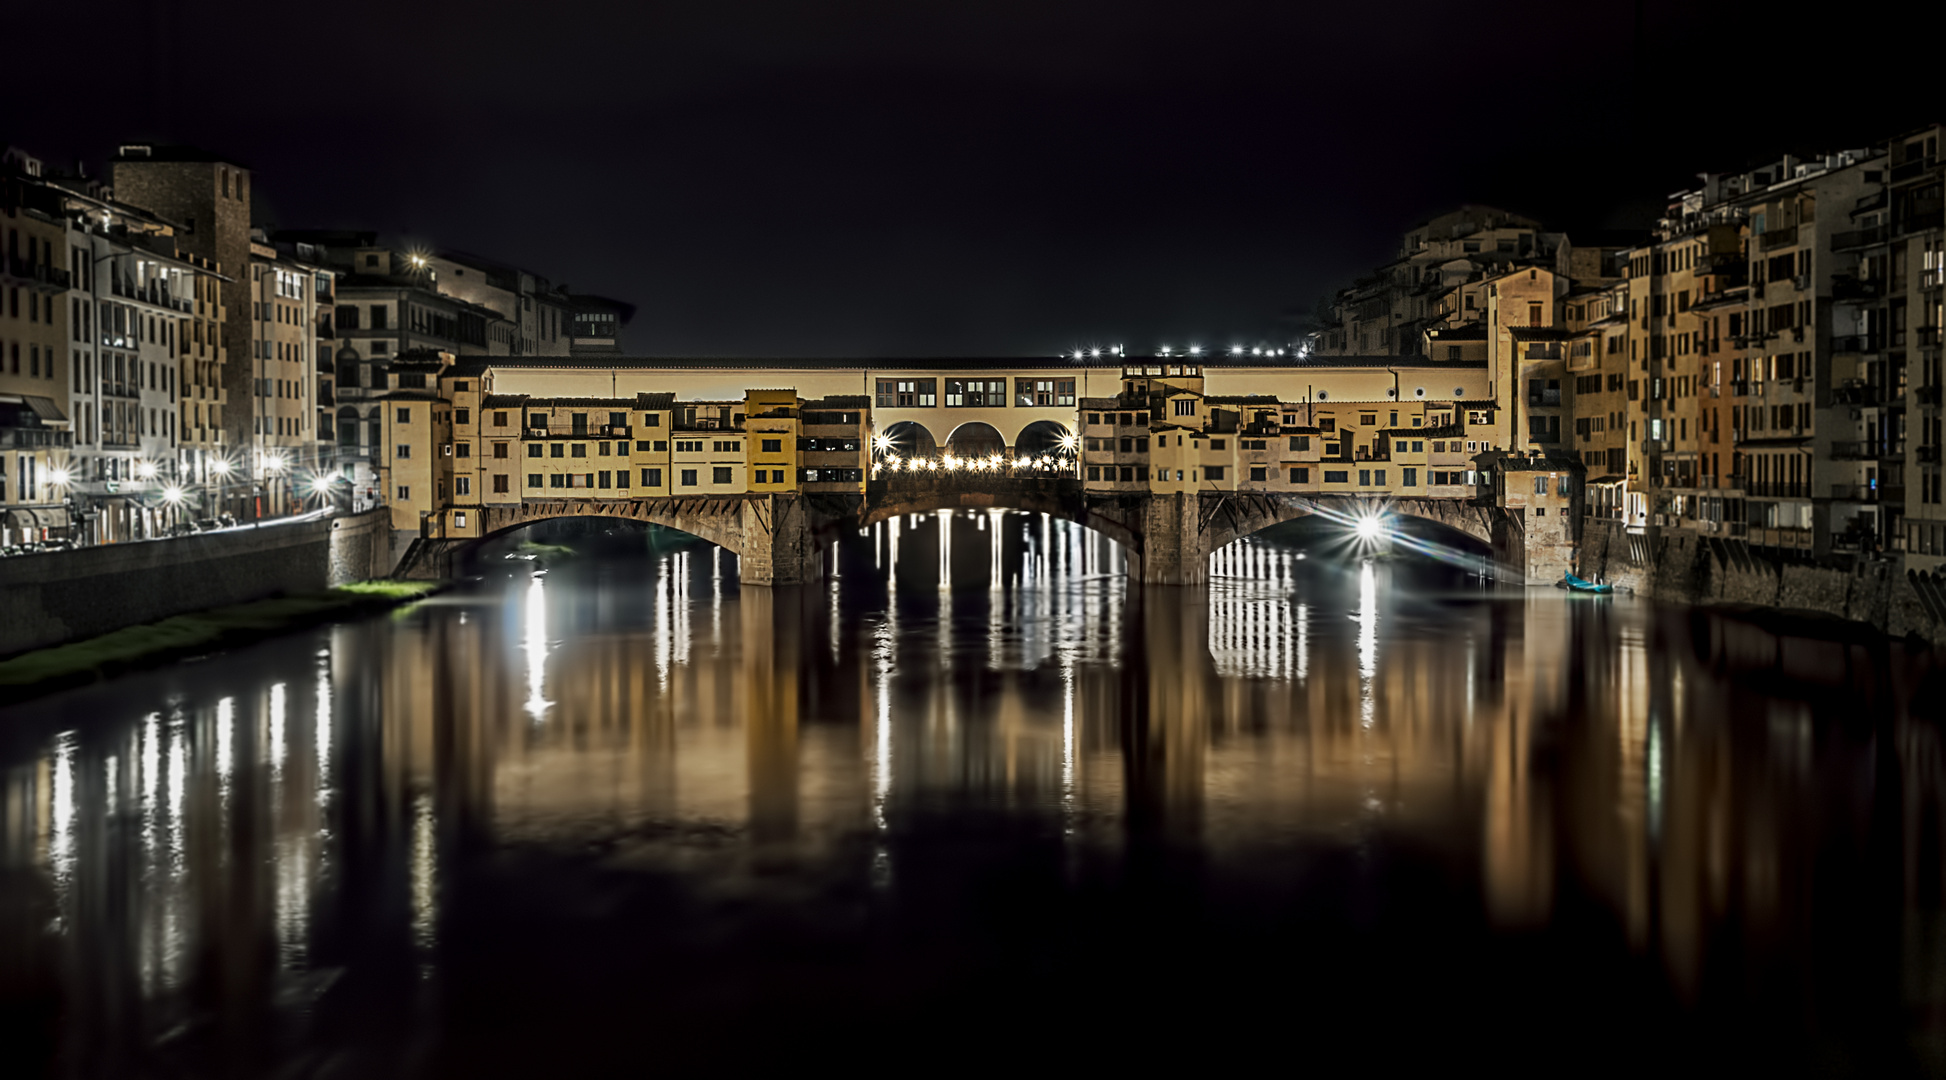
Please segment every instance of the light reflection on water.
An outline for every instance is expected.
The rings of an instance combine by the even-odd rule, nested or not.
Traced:
[[[397,613],[10,709],[0,832],[7,1001],[47,992],[78,1004],[50,1025],[78,1072],[116,1071],[149,1055],[195,1055],[242,1040],[270,1058],[307,1043],[385,1038],[259,1020],[291,1001],[459,1021],[460,1007],[388,988],[394,965],[426,984],[500,964],[504,925],[597,968],[603,947],[560,929],[608,917],[621,954],[642,923],[611,897],[546,892],[584,860],[744,897],[800,897],[790,882],[858,879],[890,911],[926,910],[942,868],[926,853],[975,821],[1057,838],[1063,886],[1140,897],[1149,859],[1167,857],[1171,883],[1252,881],[1253,905],[1307,912],[1320,933],[1396,933],[1421,905],[1501,943],[1535,934],[1606,963],[1646,962],[1675,1007],[1805,1008],[1845,1046],[1912,1042],[1923,1061],[1946,1000],[1940,978],[1942,771],[1936,728],[1908,720],[1917,676],[1903,654],[1776,638],[1744,626],[1551,591],[1484,595],[1458,576],[1394,561],[1333,562],[1263,538],[1217,552],[1208,589],[1127,589],[1114,545],[1063,521],[997,511],[893,518],[847,542],[830,581],[806,589],[742,590],[719,550],[667,538],[551,566],[499,565],[481,586]],[[1896,1023],[1872,1030],[1813,989],[1839,976]],[[505,859],[543,859],[548,872],[506,877]],[[1820,823],[1836,815],[1855,835],[1836,846]],[[1805,960],[1836,951],[1871,958],[1849,966]]]

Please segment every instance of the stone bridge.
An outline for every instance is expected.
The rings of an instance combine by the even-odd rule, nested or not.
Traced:
[[[465,537],[425,536],[411,544],[394,576],[426,578],[450,577],[463,551],[493,536],[542,521],[570,517],[620,518],[677,529],[726,548],[738,556],[740,581],[753,585],[783,585],[814,581],[822,574],[824,548],[844,534],[897,516],[949,509],[1006,509],[1043,513],[1093,529],[1120,544],[1127,551],[1130,576],[1145,583],[1193,585],[1207,581],[1208,555],[1220,547],[1282,522],[1320,513],[1350,520],[1382,505],[1388,515],[1421,518],[1462,533],[1490,547],[1497,577],[1525,581],[1529,560],[1520,514],[1459,499],[1376,500],[1353,496],[1238,492],[1158,494],[1087,491],[1078,479],[922,473],[873,480],[864,494],[760,494],[633,499],[534,499],[506,506],[480,508],[480,529]]]

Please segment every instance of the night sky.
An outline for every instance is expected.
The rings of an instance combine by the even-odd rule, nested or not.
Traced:
[[[1940,17],[1902,32],[1870,4],[1800,19],[1764,5],[1189,2],[1171,5],[1026,0],[781,3],[365,2],[227,5],[158,0],[147,3],[17,7],[0,137],[62,166],[81,159],[99,170],[117,142],[151,139],[201,144],[255,169],[258,220],[287,227],[353,227],[519,263],[560,283],[638,304],[626,347],[644,355],[1041,355],[1084,345],[1288,340],[1321,295],[1390,256],[1404,227],[1463,201],[1494,204],[1569,231],[1643,225],[1697,170],[1733,168],[1776,152],[1861,144],[1938,117],[1941,94],[1922,87]]]

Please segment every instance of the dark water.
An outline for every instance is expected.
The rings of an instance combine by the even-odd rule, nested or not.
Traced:
[[[889,1072],[1158,1066],[1682,1073],[1716,1068],[1923,1074],[1946,1066],[1946,942],[1940,852],[1946,808],[1936,660],[1903,650],[1800,639],[1627,600],[1492,592],[1434,564],[1347,560],[1267,542],[1227,551],[1208,590],[1126,590],[1112,547],[1064,524],[1012,514],[958,517],[943,553],[939,518],[909,519],[849,543],[830,587],[738,590],[730,562],[667,534],[582,540],[583,555],[534,578],[531,563],[493,560],[481,585],[408,609],[0,711],[0,1070],[7,1075],[460,1076],[830,1066]]]

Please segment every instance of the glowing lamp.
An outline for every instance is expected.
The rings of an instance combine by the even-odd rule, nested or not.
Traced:
[[[172,484],[165,488],[162,494],[165,501],[172,505],[179,504],[183,498],[183,488]]]

